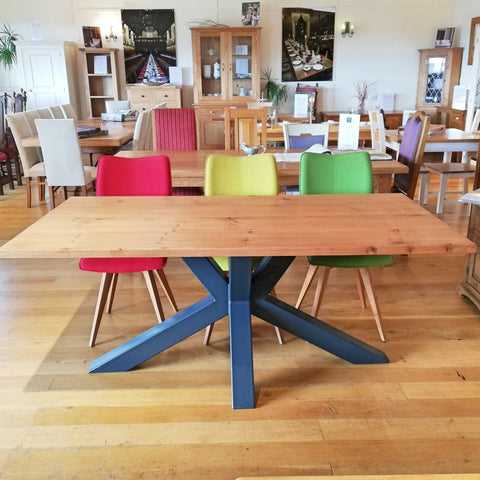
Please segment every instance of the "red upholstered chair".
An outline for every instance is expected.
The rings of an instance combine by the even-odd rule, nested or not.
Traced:
[[[197,150],[197,144],[196,133],[195,110],[192,108],[162,108],[160,109],[152,109],[153,146],[155,150],[159,151],[178,150]],[[202,188],[192,187],[173,187],[172,191],[172,195],[176,196],[195,195],[203,195]]]
[[[171,175],[169,158],[163,155],[151,156],[153,157],[129,158],[106,156],[101,156],[98,165],[96,192],[98,196],[166,196],[171,195]],[[118,274],[128,272],[143,272],[154,308],[159,322],[164,321],[164,315],[155,281],[155,275],[159,281],[174,311],[178,310],[169,285],[163,270],[166,264],[166,258],[81,258],[79,266],[81,270],[103,273],[99,291],[90,338],[90,346],[94,345],[105,306],[108,314],[111,310]]]

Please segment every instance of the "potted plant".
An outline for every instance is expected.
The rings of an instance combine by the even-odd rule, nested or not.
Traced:
[[[0,29],[0,62],[4,67],[5,69],[10,68],[16,61],[16,52],[15,41],[19,39],[18,35],[14,33],[9,25],[4,23]]]
[[[272,69],[262,71],[263,79],[267,81],[264,88],[269,100],[273,102],[274,105],[279,106],[280,104],[285,103],[288,98],[288,89],[287,85],[283,85],[275,81],[272,77]]]

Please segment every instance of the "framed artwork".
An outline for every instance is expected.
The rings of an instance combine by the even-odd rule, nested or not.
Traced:
[[[476,25],[480,24],[480,17],[473,17],[471,21],[470,38],[469,42],[468,61],[468,65],[473,65],[474,47],[475,31]]]
[[[260,21],[260,2],[248,2],[246,3],[242,3],[242,26],[258,26]]]
[[[282,82],[331,81],[333,76],[334,40],[335,12],[334,8],[325,8],[321,10],[317,10],[302,8],[282,8]]]
[[[126,80],[126,84],[162,84],[168,82],[170,78],[169,69],[177,65],[176,54],[176,29],[173,9],[150,10],[140,9],[121,10],[123,42]]]
[[[435,40],[435,48],[447,48],[452,47],[453,43],[453,39],[455,30],[455,28],[453,27],[441,28],[437,29],[437,32]]]
[[[83,30],[84,46],[88,48],[102,48],[102,40],[101,38],[100,27],[88,26],[83,26],[82,29]]]

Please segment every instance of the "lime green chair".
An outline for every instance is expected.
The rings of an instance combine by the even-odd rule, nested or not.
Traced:
[[[300,160],[299,183],[300,194],[354,194],[373,193],[373,181],[371,161],[367,152],[359,151],[336,155],[308,153],[303,153]],[[375,290],[370,274],[370,267],[389,265],[393,262],[393,257],[389,255],[361,255],[359,256],[309,256],[308,260],[310,264],[296,304],[296,309],[300,306],[317,270],[322,267],[320,277],[317,283],[311,314],[316,317],[326,286],[329,274],[332,268],[351,268],[356,270],[356,281],[362,307],[366,308],[365,297],[366,292],[381,340],[385,341],[381,323],[380,311],[377,305]]]
[[[275,157],[271,154],[263,154],[248,156],[234,156],[211,154],[206,158],[205,169],[204,192],[205,196],[273,195],[278,195],[279,186],[278,181],[278,175]],[[229,271],[228,257],[213,257],[223,271]],[[212,323],[206,330],[204,344],[208,345],[213,327]],[[283,345],[283,339],[279,328],[275,327],[276,332],[279,343]],[[276,294],[272,290],[272,295]]]

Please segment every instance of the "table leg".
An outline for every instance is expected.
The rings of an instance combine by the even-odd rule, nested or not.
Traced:
[[[210,294],[202,300],[169,318],[122,345],[93,361],[89,369],[90,373],[125,371],[129,370],[206,327],[212,323],[228,315],[228,280],[216,263],[207,258],[187,258],[185,262]]]
[[[251,286],[252,258],[229,258],[229,284],[228,291],[229,301],[231,373],[232,397],[232,405],[234,409],[241,408],[255,408],[254,391],[253,356],[252,351],[250,306]]]
[[[343,359],[355,364],[365,364],[388,363],[388,359],[383,352],[317,319],[268,294],[292,262],[295,257],[265,257],[255,271],[252,282],[251,305],[251,313],[256,316],[313,344]]]

